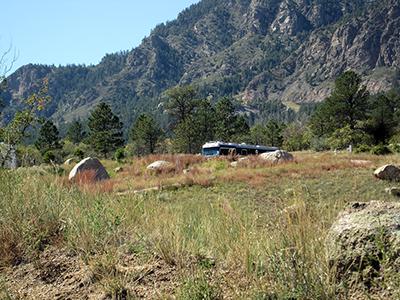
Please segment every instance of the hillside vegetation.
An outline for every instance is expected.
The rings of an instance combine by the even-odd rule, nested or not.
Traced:
[[[120,163],[113,161],[103,161],[109,172],[119,165],[124,167],[123,173],[111,173],[111,180],[96,184],[90,183],[89,177],[83,177],[75,184],[71,184],[64,175],[54,175],[55,169],[48,167],[22,168],[16,171],[1,171],[0,192],[0,297],[7,299],[49,299],[62,298],[87,299],[238,299],[396,299],[400,296],[398,276],[386,269],[384,278],[378,278],[367,286],[360,282],[349,288],[335,282],[326,257],[325,239],[328,230],[340,211],[354,201],[393,200],[384,190],[388,183],[374,179],[372,174],[375,167],[387,162],[400,163],[398,156],[381,156],[322,153],[295,153],[296,162],[277,165],[272,165],[254,158],[242,162],[234,169],[225,158],[208,160],[198,156],[179,155],[161,156],[149,156]],[[147,164],[160,159],[171,161],[175,167],[159,172],[146,171]],[[151,187],[159,187],[155,191],[135,192]],[[368,160],[361,164],[357,159]]]
[[[223,96],[234,96],[248,110],[264,118],[270,101],[280,101],[293,108],[293,103],[313,102],[323,100],[330,92],[333,80],[346,70],[352,69],[366,76],[365,82],[372,94],[398,86],[399,74],[399,53],[400,3],[396,0],[371,1],[367,0],[314,1],[298,0],[203,0],[179,14],[176,20],[157,26],[139,46],[129,51],[106,55],[98,65],[90,66],[72,65],[59,67],[39,65],[24,66],[8,77],[8,89],[2,96],[7,107],[2,119],[9,121],[16,110],[20,109],[21,100],[37,90],[45,77],[49,82],[49,92],[53,100],[43,114],[60,124],[85,117],[93,107],[102,101],[110,103],[125,125],[130,124],[143,112],[155,112],[158,119],[165,122],[163,106],[165,90],[177,85],[194,84],[199,87],[202,96],[217,99]]]

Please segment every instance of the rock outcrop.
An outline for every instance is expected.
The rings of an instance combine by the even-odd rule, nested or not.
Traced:
[[[343,283],[345,286],[367,288],[371,287],[372,281],[379,278],[386,272],[400,272],[400,203],[391,203],[377,202],[373,201],[368,203],[354,203],[350,207],[340,214],[337,220],[332,226],[326,238],[326,248],[330,266],[338,283]]]
[[[88,176],[87,180],[90,180],[96,182],[110,179],[110,177],[106,170],[99,160],[96,158],[92,158],[90,157],[83,160],[76,165],[75,166],[71,171],[69,175],[69,180],[72,181],[78,179],[82,176]]]

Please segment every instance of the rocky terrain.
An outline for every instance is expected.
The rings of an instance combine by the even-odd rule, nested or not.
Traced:
[[[74,119],[86,116],[91,108],[100,101],[109,101],[127,124],[141,112],[157,109],[161,117],[163,112],[164,91],[174,85],[195,83],[202,95],[216,98],[230,94],[251,108],[271,100],[279,100],[286,104],[321,101],[328,95],[335,77],[347,69],[353,69],[363,74],[368,88],[374,93],[398,86],[400,75],[400,3],[396,0],[385,0],[381,1],[365,0],[350,1],[300,0],[203,0],[180,13],[177,19],[157,26],[139,46],[129,51],[106,55],[97,66],[67,66],[61,67],[37,65],[26,65],[8,77],[8,91],[2,94],[7,106],[3,118],[7,121],[19,106],[19,101],[40,86],[43,79],[49,79],[50,93],[53,100],[44,113],[60,123],[69,122]]]

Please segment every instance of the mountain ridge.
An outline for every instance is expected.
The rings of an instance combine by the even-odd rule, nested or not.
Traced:
[[[353,69],[363,74],[368,88],[374,93],[387,90],[398,84],[400,77],[400,4],[394,0],[373,1],[361,0],[354,1],[289,0],[204,0],[182,11],[176,20],[156,26],[139,46],[129,51],[106,55],[97,66],[70,66],[58,67],[38,65],[25,65],[8,77],[9,88],[3,97],[6,101],[5,119],[10,118],[15,110],[19,108],[19,100],[38,88],[43,79],[49,79],[49,91],[53,100],[44,114],[61,123],[85,117],[94,106],[101,101],[110,102],[125,123],[131,123],[140,112],[149,111],[162,115],[163,94],[166,89],[181,84],[196,84],[200,95],[213,97],[232,96],[244,104],[252,106],[258,101],[277,101],[299,103],[322,101],[330,92],[333,80],[344,70]]]

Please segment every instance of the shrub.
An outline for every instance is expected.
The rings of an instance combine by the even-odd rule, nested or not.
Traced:
[[[79,159],[83,159],[85,154],[84,151],[79,148],[77,148],[74,152],[74,156],[78,157]]]
[[[115,159],[119,162],[123,160],[126,156],[125,154],[125,150],[122,148],[120,148],[116,150],[114,156]]]
[[[362,145],[358,145],[355,150],[355,153],[367,153],[371,152],[371,146],[364,144],[360,144]]]
[[[349,147],[349,145],[370,144],[372,143],[372,137],[359,129],[352,129],[348,126],[345,127],[341,128],[334,131],[327,141],[331,149],[345,149]]]
[[[56,157],[53,151],[48,151],[44,153],[43,158],[44,162],[46,163],[50,163],[55,162],[56,158]]]
[[[391,152],[389,148],[387,146],[383,145],[376,145],[371,149],[370,153],[374,155],[386,155],[391,154]]]
[[[39,150],[36,148],[32,146],[18,146],[17,150],[17,154],[19,161],[20,165],[23,167],[29,167],[43,163],[43,158]]]
[[[391,144],[389,147],[389,149],[392,151],[390,152],[396,153],[400,153],[400,144],[396,143],[397,144]]]

